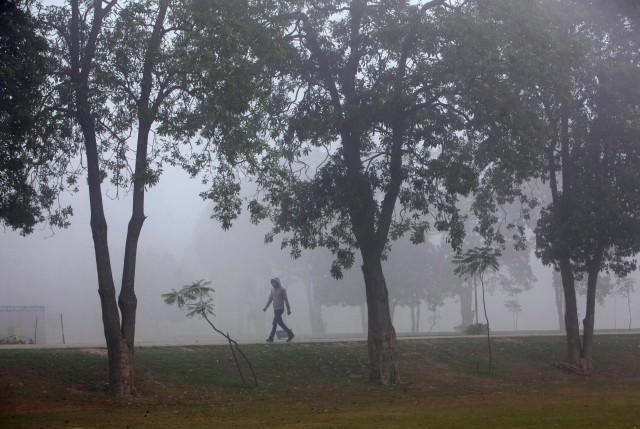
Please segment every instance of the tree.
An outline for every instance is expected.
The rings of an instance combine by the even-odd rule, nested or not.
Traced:
[[[170,0],[141,3],[129,3],[114,15],[115,2],[70,0],[69,7],[51,8],[48,18],[51,26],[55,29],[57,38],[56,53],[69,60],[69,64],[63,64],[58,72],[69,80],[70,96],[68,108],[79,131],[84,148],[91,213],[91,224],[98,276],[98,284],[104,329],[108,352],[110,389],[116,397],[127,397],[135,392],[133,362],[137,300],[134,289],[137,245],[144,220],[144,199],[145,187],[158,181],[149,171],[148,148],[149,134],[166,100],[170,95],[163,80],[156,74],[162,59],[166,17]],[[132,185],[132,212],[126,239],[121,289],[117,301],[107,237],[107,225],[102,198],[102,182],[108,168],[116,172],[113,181],[118,187],[128,182],[118,174],[128,168],[128,137],[122,137],[122,132],[137,129],[134,166],[130,178]],[[109,155],[113,155],[116,161],[105,160]]]
[[[487,339],[489,355],[489,373],[492,369],[492,352],[489,321],[487,313],[486,303],[484,278],[487,271],[497,271],[499,266],[498,259],[501,255],[500,251],[484,246],[486,247],[477,247],[469,249],[455,258],[453,262],[457,265],[454,273],[462,277],[472,278],[474,283],[474,289],[476,286],[476,280],[480,280],[484,313],[486,324]]]
[[[234,2],[222,2],[207,5],[212,11],[220,11],[218,19],[228,23],[227,27],[211,25],[197,37],[193,37],[201,25],[197,2],[172,0],[151,0],[129,1],[119,6],[116,2],[71,0],[67,6],[49,8],[47,18],[54,42],[52,55],[62,59],[55,74],[62,80],[61,89],[68,91],[65,108],[71,115],[74,127],[74,141],[82,143],[86,167],[91,214],[91,224],[98,277],[98,287],[109,360],[109,377],[111,392],[118,397],[126,397],[135,393],[133,360],[137,301],[135,291],[136,253],[144,218],[145,189],[158,183],[163,161],[183,166],[194,176],[202,171],[196,167],[211,158],[211,151],[204,160],[199,154],[182,155],[179,144],[214,135],[227,145],[211,148],[223,159],[222,152],[237,156],[246,152],[238,145],[238,136],[244,133],[235,129],[233,120],[221,117],[217,122],[203,124],[187,114],[193,106],[210,113],[204,106],[233,107],[229,112],[239,116],[248,109],[252,95],[246,91],[243,98],[229,99],[228,75],[240,64],[251,64],[250,56],[240,43],[235,44],[238,27],[223,11]],[[126,237],[122,281],[117,301],[107,237],[107,222],[104,211],[102,182],[109,176],[118,193],[121,188],[131,189],[132,211]],[[223,165],[218,169],[211,167],[205,179],[213,182],[212,187],[205,195],[219,202],[217,207],[227,227],[235,212],[235,187],[226,188],[224,192],[216,192],[216,178],[228,176]],[[207,62],[207,73],[200,67],[203,48],[197,49],[192,44],[209,36],[205,58],[221,60]],[[149,137],[153,133],[168,137],[160,147],[149,147]],[[136,134],[134,147],[129,136]],[[226,44],[215,43],[226,37]]]
[[[640,83],[638,75],[638,63],[631,53],[637,44],[620,19],[610,19],[608,28],[600,27],[601,17],[597,16],[575,17],[565,24],[566,37],[584,44],[586,52],[565,76],[572,79],[572,84],[564,89],[567,98],[563,98],[554,106],[549,106],[549,120],[556,128],[559,139],[549,146],[548,164],[553,203],[543,214],[538,228],[538,249],[544,261],[552,261],[560,266],[565,292],[567,333],[569,341],[569,362],[581,372],[589,373],[592,369],[593,336],[598,276],[605,269],[624,275],[634,268],[633,256],[640,250],[640,200],[633,190],[640,184],[640,177],[637,173],[640,162],[636,147],[640,131],[637,122],[638,94],[629,93],[628,88],[637,88]],[[587,311],[583,321],[584,335],[580,343],[575,306],[575,272],[587,275]],[[550,153],[556,145],[561,149],[557,158]],[[563,176],[559,184],[555,178],[557,168]],[[568,102],[573,93],[577,95],[578,103]],[[600,8],[594,7],[587,11],[597,14]]]
[[[400,381],[396,335],[390,317],[388,291],[381,260],[390,240],[410,230],[415,241],[421,241],[429,225],[422,215],[429,213],[435,217],[435,227],[440,230],[450,229],[454,245],[460,244],[461,232],[460,221],[455,205],[456,195],[468,193],[476,178],[474,171],[466,166],[470,153],[464,150],[465,141],[456,133],[464,119],[448,101],[458,95],[446,75],[440,73],[439,52],[441,44],[439,23],[446,17],[450,8],[446,1],[410,2],[352,0],[317,3],[304,1],[288,5],[288,11],[276,14],[274,22],[280,23],[289,59],[279,79],[290,85],[290,108],[285,112],[283,130],[277,137],[272,155],[267,158],[261,181],[265,194],[250,205],[255,214],[272,218],[276,226],[274,232],[286,234],[283,243],[290,246],[295,256],[304,248],[327,247],[337,256],[332,272],[337,276],[355,262],[354,250],[361,254],[368,313],[368,347],[371,381],[394,385]],[[307,155],[317,148],[325,150],[326,159],[314,168],[308,168]]]
[[[629,278],[625,278],[621,279],[618,279],[615,288],[616,293],[624,298],[625,298],[627,304],[628,318],[628,329],[631,330],[632,328],[632,319],[631,300],[631,296],[635,289],[635,283],[633,279]]]
[[[469,100],[482,100],[480,106],[492,105],[492,110],[481,110],[482,114],[495,119],[494,133],[503,130],[516,142],[513,153],[507,146],[494,145],[498,155],[488,157],[490,168],[482,182],[503,200],[522,198],[521,185],[529,178],[539,178],[550,186],[551,202],[543,208],[536,230],[536,252],[545,264],[551,264],[561,272],[564,295],[568,358],[567,368],[583,373],[592,371],[593,332],[598,274],[605,269],[623,275],[634,267],[633,255],[637,253],[640,242],[639,202],[637,190],[640,177],[637,173],[640,159],[637,151],[639,83],[637,49],[638,43],[627,16],[617,3],[595,1],[586,3],[567,0],[560,2],[540,0],[533,2],[480,2],[476,14],[494,40],[492,68],[499,89],[487,95],[480,87],[470,92]],[[587,277],[587,306],[583,322],[584,334],[580,339],[575,280],[576,276]],[[519,141],[529,141],[528,147],[520,147]],[[496,21],[504,24],[496,31]]]
[[[517,331],[518,329],[518,314],[522,311],[522,307],[520,303],[516,300],[512,299],[505,302],[505,306],[509,312],[511,312],[513,316],[514,326],[514,330]]]
[[[235,364],[243,384],[247,384],[239,362],[237,357],[236,352],[242,357],[249,368],[253,378],[254,386],[258,388],[258,381],[253,366],[236,341],[232,339],[228,332],[226,333],[217,328],[210,318],[210,316],[215,317],[214,308],[214,301],[211,294],[215,291],[208,286],[211,282],[203,280],[199,280],[184,286],[178,290],[174,289],[170,292],[161,295],[166,304],[171,305],[177,305],[178,308],[185,311],[186,317],[190,318],[196,315],[202,317],[213,330],[225,338],[228,342],[231,353]]]
[[[70,207],[59,207],[57,198],[60,191],[74,184],[75,179],[70,167],[70,157],[59,154],[73,151],[67,141],[69,131],[64,113],[55,109],[56,101],[53,91],[56,82],[48,77],[55,66],[54,60],[48,56],[48,45],[43,22],[31,12],[32,2],[24,0],[8,0],[0,3],[0,107],[0,223],[25,234],[31,233],[35,225],[48,219],[50,224],[60,227],[67,226],[72,211]]]

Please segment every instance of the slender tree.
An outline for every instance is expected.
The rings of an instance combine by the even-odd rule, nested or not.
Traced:
[[[475,285],[477,279],[481,285],[483,309],[486,323],[487,341],[489,357],[489,373],[492,369],[493,357],[491,344],[490,327],[486,304],[485,285],[485,274],[489,271],[497,271],[499,267],[498,259],[501,255],[500,251],[485,246],[469,249],[455,258],[454,262],[456,265],[455,273],[462,277],[472,277]]]
[[[633,279],[629,278],[625,278],[623,279],[619,279],[616,285],[616,293],[621,296],[625,299],[627,305],[628,319],[628,329],[631,330],[632,328],[632,322],[633,320],[632,315],[631,300],[631,296],[634,291],[635,287],[635,283]]]
[[[518,329],[518,316],[521,311],[522,313],[522,306],[517,300],[513,299],[512,299],[505,302],[505,306],[509,312],[511,312],[513,316],[514,328],[515,331],[519,330]]]
[[[211,282],[203,280],[198,280],[181,288],[161,295],[166,304],[171,305],[175,305],[180,309],[185,311],[185,316],[189,318],[197,315],[204,319],[214,332],[224,337],[228,341],[229,348],[243,385],[248,385],[237,355],[241,356],[252,375],[254,387],[258,387],[258,381],[252,363],[241,349],[238,343],[231,337],[229,333],[225,333],[216,326],[211,319],[215,316],[214,308],[215,306],[213,297],[214,289],[208,286]]]

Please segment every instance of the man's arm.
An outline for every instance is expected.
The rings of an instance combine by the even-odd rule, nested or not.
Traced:
[[[264,308],[263,307],[263,312],[266,311],[271,304],[273,300],[273,296],[271,292],[269,295],[269,298]]]
[[[286,290],[287,289],[283,290],[284,300],[287,310],[287,314],[291,315],[291,310],[287,295]]]

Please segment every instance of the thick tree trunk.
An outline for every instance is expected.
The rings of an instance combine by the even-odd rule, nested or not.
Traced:
[[[552,283],[554,290],[556,308],[557,312],[559,331],[566,332],[564,314],[564,303],[562,283],[562,278],[560,272],[555,269],[552,274]]]
[[[380,259],[363,251],[363,262],[362,269],[365,281],[368,316],[368,348],[370,364],[370,380],[387,385],[400,383],[399,371],[398,350],[395,330],[391,321],[388,293]]]
[[[560,263],[565,303],[565,325],[567,342],[568,360],[569,364],[579,368],[581,367],[581,359],[582,351],[580,339],[579,325],[577,307],[577,302],[575,288],[575,282],[571,262],[566,258],[561,258]]]

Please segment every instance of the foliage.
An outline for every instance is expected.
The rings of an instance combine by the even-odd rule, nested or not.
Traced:
[[[484,145],[489,156],[477,167],[484,172],[476,208],[482,220],[480,231],[490,241],[501,241],[495,226],[501,201],[529,201],[523,191],[524,183],[531,178],[548,184],[551,198],[541,209],[535,232],[537,254],[545,264],[551,264],[562,271],[566,308],[566,327],[570,365],[582,373],[591,371],[595,305],[599,273],[605,271],[624,276],[636,267],[635,255],[640,251],[640,174],[640,152],[636,149],[640,131],[638,116],[640,109],[640,62],[634,15],[626,2],[582,1],[571,0],[499,1],[475,2],[472,15],[484,34],[490,34],[489,43],[480,45],[491,67],[478,66],[475,70],[489,70],[488,80],[496,83],[498,88],[483,92],[481,83],[470,88],[468,102],[479,104],[481,112],[493,118],[492,130],[513,130],[511,147],[492,144]],[[580,339],[574,277],[587,277],[588,289],[583,338]]]
[[[508,310],[509,311],[513,313],[518,313],[522,311],[522,305],[516,300],[512,299],[505,302],[505,306]]]
[[[454,263],[456,267],[454,271],[458,276],[470,278],[476,277],[481,278],[488,271],[496,271],[499,267],[498,258],[502,255],[499,250],[488,247],[475,247],[464,252],[454,258]]]
[[[490,60],[475,68],[469,64],[469,73],[485,71],[497,84],[483,91],[483,86],[470,88],[468,102],[490,107],[492,111],[476,113],[494,116],[493,130],[507,129],[512,146],[496,145],[489,136],[482,147],[494,152],[479,153],[483,177],[475,208],[482,218],[481,231],[487,238],[500,240],[500,231],[496,231],[500,202],[521,200],[524,217],[541,201],[526,194],[523,188],[528,179],[541,180],[548,185],[552,184],[552,176],[559,176],[556,202],[543,206],[536,230],[537,253],[545,263],[557,263],[559,249],[570,254],[576,272],[585,272],[585,265],[599,255],[602,268],[625,274],[634,268],[633,256],[640,248],[640,227],[637,221],[640,206],[636,191],[638,178],[638,154],[635,148],[640,129],[637,122],[639,77],[636,51],[638,44],[629,20],[633,13],[624,2],[588,2],[535,0],[528,2],[480,1],[468,19],[474,19],[486,38],[472,47]],[[561,150],[564,118],[566,118],[566,151]],[[563,221],[557,218],[558,203],[566,210]]]
[[[353,217],[360,207],[368,213],[363,215],[379,235],[372,244],[380,254],[390,240],[407,233],[416,242],[424,241],[424,233],[431,228],[450,230],[453,244],[458,245],[462,236],[461,219],[455,206],[456,194],[467,194],[475,181],[475,172],[468,166],[471,154],[466,140],[458,135],[465,118],[457,113],[453,101],[458,94],[437,59],[444,42],[440,36],[448,14],[444,10],[435,12],[404,1],[375,3],[332,1],[321,6],[311,2],[291,3],[291,13],[277,17],[285,21],[287,62],[281,78],[290,88],[290,106],[282,117],[284,128],[276,137],[273,150],[266,159],[259,183],[264,191],[250,206],[257,218],[268,216],[275,222],[274,234],[283,234],[282,244],[290,248],[293,256],[299,256],[304,248],[327,247],[336,257],[331,273],[337,277],[353,265],[355,248],[362,248],[364,237],[357,229],[366,227]],[[412,67],[406,67],[397,60],[410,61]],[[434,222],[428,222],[426,216],[433,216]],[[357,29],[350,29],[357,18]]]
[[[257,173],[259,159],[268,151],[271,138],[280,128],[276,112],[283,110],[285,90],[276,77],[275,66],[285,64],[282,49],[273,29],[264,23],[270,11],[268,2],[225,0],[182,0],[175,9],[175,26],[182,30],[174,40],[175,86],[180,88],[179,96],[173,97],[171,108],[166,110],[158,131],[163,136],[164,162],[181,167],[193,177],[199,177],[208,188],[200,193],[201,198],[214,202],[211,217],[219,221],[226,230],[240,213],[242,206],[240,195],[240,178]]]
[[[31,2],[24,0],[8,0],[0,3],[0,110],[0,223],[26,234],[31,233],[35,224],[48,220],[51,225],[65,228],[72,213],[71,207],[61,207],[58,198],[61,191],[75,187],[76,175],[70,170],[70,157],[75,151],[74,145],[68,141],[69,128],[67,113],[56,109],[56,81],[51,75],[57,60],[50,55],[48,41],[45,36],[45,23],[31,12]]]
[[[210,315],[215,316],[214,309],[214,299],[211,295],[215,289],[208,287],[212,282],[202,279],[184,286],[178,290],[172,289],[172,291],[161,295],[167,305],[177,305],[178,308],[185,311],[186,317],[192,317],[195,315]]]

